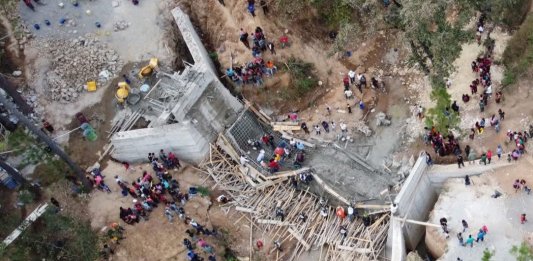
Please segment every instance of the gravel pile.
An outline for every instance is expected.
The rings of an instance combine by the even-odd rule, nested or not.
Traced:
[[[104,85],[109,79],[113,78],[123,65],[116,51],[108,49],[106,44],[101,43],[97,40],[90,37],[79,37],[72,40],[56,40],[48,41],[44,44],[37,44],[44,53],[52,56],[52,62],[50,70],[46,74],[45,84],[48,90],[50,90],[50,96],[52,100],[64,102],[74,102],[78,97],[80,92],[84,91],[87,81],[96,80],[98,86]],[[104,73],[107,77],[98,77]]]
[[[116,32],[126,30],[130,25],[130,23],[124,20],[122,20],[115,22],[113,25],[113,30]]]

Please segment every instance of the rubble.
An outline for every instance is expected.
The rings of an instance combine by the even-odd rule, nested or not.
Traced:
[[[376,121],[376,125],[379,126],[388,126],[392,123],[391,122],[388,118],[386,114],[382,112],[380,112],[375,115]]]
[[[115,22],[113,25],[113,30],[116,32],[126,30],[130,25],[130,23],[124,20],[122,20]]]
[[[355,122],[355,130],[356,130],[362,133],[367,137],[371,136],[372,135],[372,131],[368,125],[363,121],[357,121],[359,122]]]
[[[41,49],[42,53],[49,54],[52,58],[51,70],[46,73],[45,82],[48,86],[46,89],[50,90],[50,96],[52,100],[66,102],[74,102],[78,97],[80,92],[82,92],[87,81],[96,80],[98,85],[103,85],[110,79],[105,77],[99,77],[100,72],[106,70],[111,75],[115,75],[122,67],[123,63],[120,59],[116,51],[108,49],[106,45],[88,35],[86,36],[68,40],[58,39],[49,41],[45,44],[38,41],[35,42],[35,47]]]

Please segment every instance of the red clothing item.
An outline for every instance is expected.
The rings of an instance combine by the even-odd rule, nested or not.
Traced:
[[[279,164],[275,161],[271,161],[269,164],[269,167],[272,168],[276,169],[279,168]]]
[[[269,142],[269,137],[265,135],[265,136],[262,137],[262,139],[263,143],[268,144]]]
[[[487,156],[488,159],[492,158],[492,151],[490,150],[488,150],[487,155]]]

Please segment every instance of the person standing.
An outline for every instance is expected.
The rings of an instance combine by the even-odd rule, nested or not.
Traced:
[[[352,70],[351,69],[348,73],[348,74],[350,81],[351,84],[354,84],[356,79],[356,73]]]
[[[524,224],[526,221],[527,223],[526,214],[524,213],[522,214],[521,214],[520,218],[521,224]]]
[[[250,47],[248,39],[249,34],[242,29],[244,28],[240,28],[240,41],[245,45],[247,49],[250,49]]]
[[[486,153],[482,153],[480,161],[480,165],[482,163],[485,165],[487,165],[487,155]]]
[[[267,2],[265,0],[261,0],[260,3],[260,5],[262,8],[265,16],[268,16],[268,11],[269,11]]]
[[[498,158],[498,160],[500,160],[502,155],[503,150],[502,149],[501,145],[499,144],[497,147],[497,153],[496,151]]]
[[[505,112],[503,112],[501,108],[499,110],[498,108],[499,118],[500,116],[500,121],[503,121],[505,116]]]
[[[467,231],[465,230],[468,229],[468,223],[464,220],[462,220],[463,232]]]
[[[458,232],[457,237],[461,246],[462,246],[466,245],[464,244],[464,240],[462,234],[463,233],[459,233]]]
[[[474,238],[472,238],[472,235],[469,235],[468,239],[466,240],[466,244],[464,245],[466,245],[470,244],[471,248],[472,246],[473,248]]]
[[[253,17],[257,16],[255,14],[255,4],[252,0],[252,2],[249,1],[248,8],[248,10]]]
[[[275,55],[276,53],[275,51],[275,47],[273,42],[269,42],[267,45],[267,47],[270,51],[272,55]]]
[[[350,104],[347,104],[347,109],[349,114],[350,113],[351,115],[352,112]]]
[[[489,149],[487,152],[487,159],[489,165],[491,162],[492,155],[492,151]]]
[[[457,158],[458,167],[461,168],[462,165],[464,167],[465,166],[464,162],[463,157],[462,155],[458,155]]]
[[[458,114],[459,114],[459,106],[457,105],[457,101],[453,101],[452,105],[451,106],[452,110]]]
[[[477,237],[476,242],[480,242],[479,241],[483,242],[484,240],[485,233],[484,232],[482,229],[480,229],[477,235]]]

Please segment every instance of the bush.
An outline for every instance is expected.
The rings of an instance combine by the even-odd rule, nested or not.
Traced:
[[[515,256],[517,261],[529,261],[533,260],[533,252],[527,243],[523,242],[522,242],[520,246],[513,246],[510,252],[513,256]]]
[[[295,87],[290,96],[302,96],[316,88],[318,84],[318,80],[314,74],[314,66],[312,63],[308,63],[296,58],[292,57],[287,60],[288,71],[291,76],[291,80]]]
[[[524,23],[509,41],[502,58],[505,68],[503,84],[505,86],[515,83],[519,77],[523,76],[529,69],[533,63],[533,16],[529,15]]]
[[[70,217],[52,213],[50,210],[45,213],[14,242],[5,251],[5,256],[11,260],[39,260],[43,259],[50,260],[78,260],[83,261],[96,260],[99,256],[99,245],[100,239],[98,235],[93,231],[88,223],[75,220]]]

